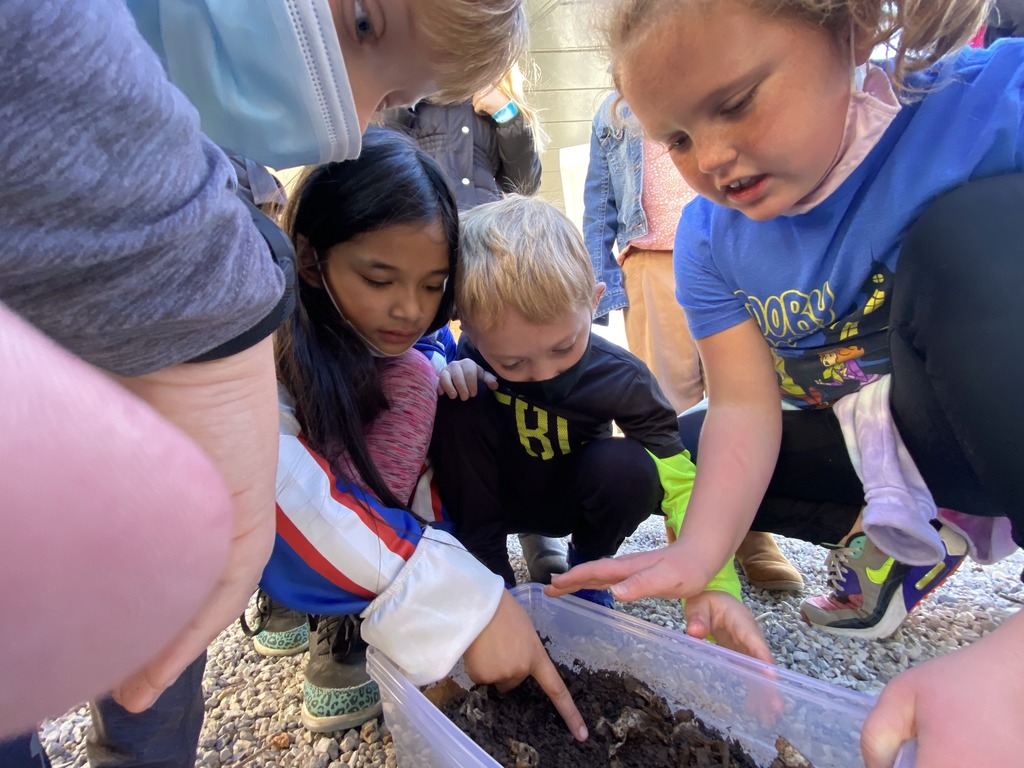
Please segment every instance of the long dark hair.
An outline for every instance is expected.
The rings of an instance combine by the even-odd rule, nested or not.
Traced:
[[[296,400],[296,412],[309,445],[329,462],[336,474],[341,472],[339,457],[346,452],[361,478],[345,478],[367,487],[385,506],[407,508],[407,500],[397,500],[382,479],[368,451],[363,428],[389,405],[381,388],[374,359],[364,341],[341,318],[323,287],[300,277],[316,273],[315,259],[321,259],[330,248],[360,234],[402,224],[441,223],[448,243],[450,274],[437,312],[427,332],[437,331],[451,319],[458,254],[458,216],[455,200],[439,165],[410,139],[391,129],[370,127],[364,136],[358,159],[315,166],[304,173],[282,216],[282,225],[297,249],[300,275],[296,310],[275,334],[275,354],[278,379]]]

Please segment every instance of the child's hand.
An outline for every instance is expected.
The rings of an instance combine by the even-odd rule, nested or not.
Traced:
[[[891,768],[901,742],[914,737],[918,740],[916,768],[960,768],[964,766],[1019,766],[1024,749],[1024,732],[1019,725],[1024,704],[1024,614],[1018,613],[991,634],[968,647],[903,672],[886,686],[863,727],[861,743],[866,768]]]
[[[710,633],[718,645],[768,663],[774,663],[763,632],[751,613],[742,602],[731,595],[721,591],[707,590],[685,601],[686,634],[699,639],[706,639]]]
[[[549,697],[569,728],[574,738],[583,742],[589,737],[586,725],[568,690],[543,646],[529,616],[506,589],[494,615],[489,623],[464,654],[465,669],[472,681],[478,684],[495,684],[502,692],[518,686],[527,676],[532,676]]]
[[[691,552],[685,541],[681,539],[666,547],[583,563],[562,574],[553,575],[551,584],[544,588],[545,594],[553,598],[582,589],[610,589],[615,599],[623,602],[652,597],[688,599],[702,592],[716,572],[704,566],[700,551]]]
[[[470,359],[460,359],[450,363],[442,369],[438,377],[438,395],[446,395],[453,399],[459,398],[464,401],[476,396],[478,389],[478,381],[482,381],[492,391],[497,389],[498,385],[497,378]]]

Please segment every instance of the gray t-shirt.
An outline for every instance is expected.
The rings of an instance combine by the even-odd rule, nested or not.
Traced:
[[[0,300],[68,349],[98,367],[124,375],[139,375],[194,358],[249,329],[273,309],[284,291],[284,277],[235,192],[235,174],[226,156],[200,132],[198,113],[166,77],[157,58],[137,32],[122,0],[0,0]]]

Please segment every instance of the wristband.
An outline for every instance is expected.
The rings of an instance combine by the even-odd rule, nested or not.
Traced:
[[[513,101],[509,101],[505,106],[492,115],[492,117],[497,123],[502,124],[506,123],[512,120],[519,112],[518,108]]]
[[[267,315],[248,330],[210,350],[187,361],[192,364],[225,358],[239,353],[255,345],[272,334],[291,313],[294,309],[296,300],[296,277],[297,265],[296,256],[291,242],[285,233],[268,217],[251,202],[239,194],[239,198],[247,208],[254,224],[266,242],[275,262],[283,272],[285,280],[284,292],[279,302]]]

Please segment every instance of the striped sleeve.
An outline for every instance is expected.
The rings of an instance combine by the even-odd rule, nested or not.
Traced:
[[[412,680],[428,682],[444,676],[494,615],[503,587],[502,581],[474,558],[453,538],[442,531],[427,529],[408,511],[384,507],[373,496],[335,476],[324,459],[306,444],[287,399],[282,400],[277,480],[277,532],[273,551],[260,584],[274,599],[294,609],[315,614],[362,614],[364,640],[378,647],[408,672]]]

